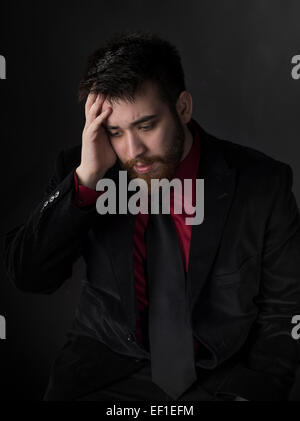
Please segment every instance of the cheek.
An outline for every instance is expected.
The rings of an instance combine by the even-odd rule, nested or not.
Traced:
[[[152,155],[156,154],[160,154],[164,152],[165,148],[166,138],[166,133],[161,129],[157,129],[159,130],[155,130],[150,134],[152,135],[145,136],[145,138],[144,142],[148,149]]]
[[[117,155],[121,158],[124,153],[124,143],[121,142],[113,138],[110,139],[110,140],[112,147]]]

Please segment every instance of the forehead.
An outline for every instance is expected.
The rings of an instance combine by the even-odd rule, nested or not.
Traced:
[[[158,114],[160,115],[167,111],[167,105],[162,100],[157,87],[152,82],[145,82],[136,94],[134,98],[134,102],[130,102],[125,100],[117,100],[110,102],[106,99],[103,104],[103,112],[108,106],[112,107],[112,112],[109,116],[106,121],[109,126],[127,127],[132,122],[146,115]]]

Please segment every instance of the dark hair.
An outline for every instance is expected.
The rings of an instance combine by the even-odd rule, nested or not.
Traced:
[[[87,66],[84,74],[80,82],[78,95],[79,101],[87,98],[89,92],[96,92],[106,94],[108,100],[114,100],[121,99],[133,102],[135,94],[143,82],[147,81],[151,81],[156,83],[161,97],[173,110],[178,96],[185,88],[184,74],[179,53],[175,47],[167,41],[162,39],[150,32],[136,31],[134,32],[124,32],[117,34],[112,38],[102,47],[89,56]]]

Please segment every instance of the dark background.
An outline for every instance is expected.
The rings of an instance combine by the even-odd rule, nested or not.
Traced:
[[[1,233],[23,222],[32,208],[39,203],[44,188],[52,172],[55,158],[60,148],[80,143],[84,120],[83,104],[77,102],[77,87],[88,56],[116,31],[143,29],[150,30],[173,42],[180,51],[186,74],[187,87],[194,97],[194,116],[205,130],[219,137],[256,148],[275,158],[291,165],[294,173],[294,192],[300,204],[299,121],[300,81],[291,77],[291,58],[300,52],[300,3],[296,0],[252,0],[247,2],[239,0],[192,0],[181,2],[170,0],[132,1],[112,0],[108,2],[91,0],[66,2],[2,2],[0,8],[0,52],[7,60],[7,80],[0,80],[1,130],[1,159],[0,172],[1,194]],[[80,290],[80,281],[85,275],[85,268],[81,259],[74,267],[73,276],[55,294],[47,296],[23,293],[15,289],[6,277],[2,260],[0,264],[0,313],[7,318],[7,339],[0,341],[0,372],[1,399],[41,399],[45,389],[52,359],[65,340],[65,334],[72,320]],[[300,375],[290,398],[300,401]],[[0,254],[4,250],[1,237]]]

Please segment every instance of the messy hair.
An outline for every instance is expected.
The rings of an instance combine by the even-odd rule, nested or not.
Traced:
[[[85,72],[79,84],[78,97],[79,101],[86,99],[89,93],[93,92],[105,94],[109,101],[122,100],[133,102],[136,93],[145,81],[155,82],[162,100],[165,101],[173,110],[179,95],[185,88],[184,72],[182,67],[180,55],[175,47],[167,41],[150,32],[136,31],[134,32],[123,32],[115,35],[102,47],[98,49],[89,56]]]

